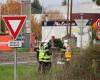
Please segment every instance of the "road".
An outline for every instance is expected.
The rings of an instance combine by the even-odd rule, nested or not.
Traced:
[[[36,61],[36,54],[30,53],[17,53],[17,61],[20,62],[32,61]],[[0,63],[4,63],[7,62],[7,63],[15,61],[14,60],[14,53],[0,53]]]

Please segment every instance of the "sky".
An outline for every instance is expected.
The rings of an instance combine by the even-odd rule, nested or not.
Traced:
[[[44,6],[44,7],[57,6],[61,5],[61,2],[64,0],[43,0]],[[73,0],[73,4],[76,4],[84,2],[91,2],[93,0]]]
[[[60,6],[63,1],[64,0],[39,0],[41,5],[43,5],[43,8],[53,7]],[[77,5],[82,3],[85,2],[83,3],[88,2],[92,2],[92,0],[73,0],[73,4],[75,5],[76,3]],[[0,3],[3,3],[7,1],[8,0],[0,0]],[[32,3],[34,0],[31,0]]]
[[[42,1],[41,4],[42,2],[46,5],[45,6],[57,5],[60,5],[63,0],[39,0]],[[93,0],[73,0],[74,3],[86,2],[91,1]],[[0,2],[4,3],[5,2],[8,0],[0,0]],[[32,1],[34,0],[30,0]]]

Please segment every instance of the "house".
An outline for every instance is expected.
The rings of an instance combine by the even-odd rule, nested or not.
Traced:
[[[91,19],[92,21],[92,25],[100,16],[100,8],[95,4],[92,2],[85,2],[78,4],[74,4],[72,12],[73,13],[72,16],[72,20],[76,21],[74,20],[78,20],[82,21],[80,19],[82,15],[83,19],[84,20],[88,20],[88,22],[83,25],[81,25],[81,26],[77,24],[77,26],[72,26],[72,31],[74,27],[74,29],[78,29],[78,32],[72,32],[77,38],[77,46],[80,47],[81,43],[80,42],[81,40],[80,39],[82,35],[82,41],[83,47],[86,47],[90,40],[90,37],[88,31],[91,27],[91,25],[86,25],[87,23],[88,24]],[[59,35],[57,34],[59,34],[60,39],[61,37],[65,37],[66,36],[65,32],[66,34],[66,25],[64,28],[64,26],[61,28],[58,29],[58,31],[56,27],[58,26],[50,26],[54,28],[53,29],[49,27],[46,27],[45,30],[43,26],[42,29],[43,27],[43,33],[42,32],[43,36],[45,36],[44,33],[45,34],[49,33],[49,37],[55,34]],[[64,19],[67,19],[67,6],[56,6],[58,7],[53,7],[45,8],[45,12],[52,11],[59,11],[64,17],[65,15]],[[80,30],[79,28],[81,27],[82,26],[84,27],[83,31],[86,31],[84,33],[86,34],[81,35],[79,34]],[[51,34],[49,32],[50,30]],[[87,44],[84,44],[85,43]]]

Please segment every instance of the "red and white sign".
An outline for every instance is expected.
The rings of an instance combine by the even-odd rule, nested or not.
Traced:
[[[97,40],[98,38],[100,41],[100,30],[97,30],[96,33]]]
[[[20,31],[23,25],[26,18],[26,16],[22,15],[18,15],[20,16],[3,16],[3,19],[7,26],[7,27],[11,34],[14,39],[16,39],[19,34]]]
[[[99,18],[96,22],[96,27],[99,28],[100,28],[100,20]]]
[[[8,35],[0,35],[0,51],[10,51],[14,49],[8,46],[9,41],[13,40],[12,39],[12,37]]]

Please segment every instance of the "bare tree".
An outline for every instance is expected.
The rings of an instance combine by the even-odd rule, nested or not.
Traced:
[[[37,22],[36,17],[35,19],[35,15],[32,15],[31,26],[32,26],[31,30],[32,28],[32,32],[34,32],[37,38],[40,39],[41,37],[41,24]]]
[[[64,16],[58,11],[51,11],[51,10],[45,13],[47,14],[43,16],[43,22],[45,20],[46,16],[48,16],[48,20],[51,21],[58,20],[59,21],[64,20]]]

